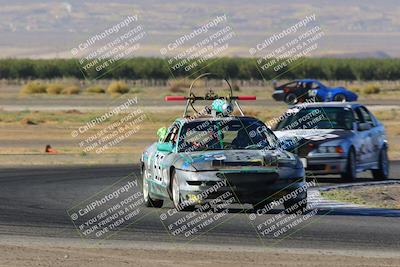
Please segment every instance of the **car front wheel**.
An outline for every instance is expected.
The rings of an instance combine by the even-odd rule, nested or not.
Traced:
[[[296,94],[292,93],[288,93],[285,97],[285,100],[284,101],[288,104],[296,104],[298,100]]]
[[[351,148],[348,155],[347,160],[346,167],[346,171],[341,174],[342,179],[346,181],[353,181],[355,180],[357,175],[356,156],[355,152],[353,148]]]
[[[333,100],[337,102],[345,102],[347,100],[345,95],[343,94],[337,94],[335,95]]]
[[[146,176],[147,178],[147,171],[145,170],[143,170],[142,179],[142,188],[144,201],[144,205],[147,207],[151,207],[160,208],[163,206],[163,200],[160,200],[152,199],[149,194],[149,186]]]
[[[372,171],[373,178],[376,180],[384,180],[388,179],[389,173],[389,162],[387,148],[382,148],[379,155],[379,165],[378,169],[374,169],[370,171]]]
[[[179,211],[193,211],[195,207],[194,205],[190,205],[186,202],[183,202],[181,199],[180,187],[179,184],[178,179],[175,172],[174,171],[172,178],[172,200],[175,208]]]

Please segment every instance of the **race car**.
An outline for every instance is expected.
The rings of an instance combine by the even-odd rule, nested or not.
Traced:
[[[389,173],[388,144],[384,126],[364,105],[356,103],[332,103],[308,103],[298,104],[288,109],[281,117],[274,130],[281,143],[290,151],[297,154],[303,161],[307,170],[317,174],[340,174],[344,180],[351,181],[355,179],[359,171],[371,170],[374,178],[378,180],[388,179]]]
[[[192,88],[195,80],[190,87],[189,96],[167,96],[166,101],[187,101],[183,118],[178,118],[167,128],[160,128],[158,132],[159,140],[151,145],[143,152],[140,163],[142,176],[144,201],[147,207],[162,207],[165,200],[171,200],[177,210],[193,210],[196,205],[201,205],[215,199],[221,200],[220,196],[228,192],[236,199],[231,203],[252,204],[256,209],[281,198],[286,195],[284,206],[290,212],[303,212],[307,204],[307,192],[305,188],[305,173],[302,163],[297,156],[280,148],[278,139],[266,125],[258,119],[244,115],[238,101],[256,99],[252,96],[233,96],[230,83],[228,96],[221,97],[211,92],[203,96],[196,96]],[[199,100],[212,101],[212,105],[206,107],[200,111],[195,110],[194,114],[188,116],[188,109],[194,102]],[[232,115],[234,104],[238,109],[240,115]]]
[[[273,98],[277,101],[283,101],[289,104],[294,104],[299,103],[312,98],[319,102],[329,102],[333,101],[340,102],[346,101],[349,102],[353,101],[357,101],[358,95],[350,91],[343,87],[328,87],[316,80],[310,79],[304,79],[300,80],[297,80],[275,87],[275,91],[273,93]]]

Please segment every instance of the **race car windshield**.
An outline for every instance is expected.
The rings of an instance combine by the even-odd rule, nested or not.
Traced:
[[[353,126],[354,118],[353,114],[350,108],[334,107],[327,107],[299,108],[295,107],[288,110],[282,117],[283,119],[276,125],[275,130],[307,129],[340,129],[351,130]]]
[[[185,152],[211,150],[247,149],[274,149],[278,146],[278,141],[275,135],[260,121],[252,119],[238,119],[227,118],[214,121],[210,120],[190,122],[184,125],[181,131],[178,146],[178,151]]]

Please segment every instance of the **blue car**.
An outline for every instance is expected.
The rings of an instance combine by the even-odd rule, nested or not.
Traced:
[[[328,87],[316,80],[310,79],[304,79],[300,80],[297,80],[275,87],[275,90],[272,96],[277,101],[283,101],[289,104],[295,104],[299,102],[303,102],[307,99],[314,98],[318,101],[323,102],[329,102],[333,101],[340,102],[346,101],[349,102],[353,101],[357,101],[358,95],[350,91],[343,87]]]

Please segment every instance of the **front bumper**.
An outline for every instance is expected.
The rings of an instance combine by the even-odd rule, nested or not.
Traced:
[[[283,90],[277,90],[273,92],[272,96],[274,100],[279,101],[284,101],[285,96],[285,92],[284,94]]]
[[[346,158],[338,157],[307,157],[307,165],[306,170],[311,172],[314,174],[339,174],[345,172],[346,172],[347,159]]]
[[[288,179],[279,178],[279,174],[275,172],[267,172],[263,173],[257,172],[239,172],[232,171],[228,172],[214,171],[190,172],[177,170],[176,172],[180,186],[180,191],[182,199],[192,201],[197,198],[193,196],[203,196],[198,202],[198,204],[204,203],[208,200],[220,198],[223,196],[229,196],[234,198],[234,203],[258,203],[262,201],[266,201],[271,202],[279,199],[285,195],[289,194],[299,188],[305,186],[304,171],[302,170],[297,173],[298,176]],[[304,198],[306,193],[299,195],[298,198]],[[215,186],[216,190],[210,190]]]

